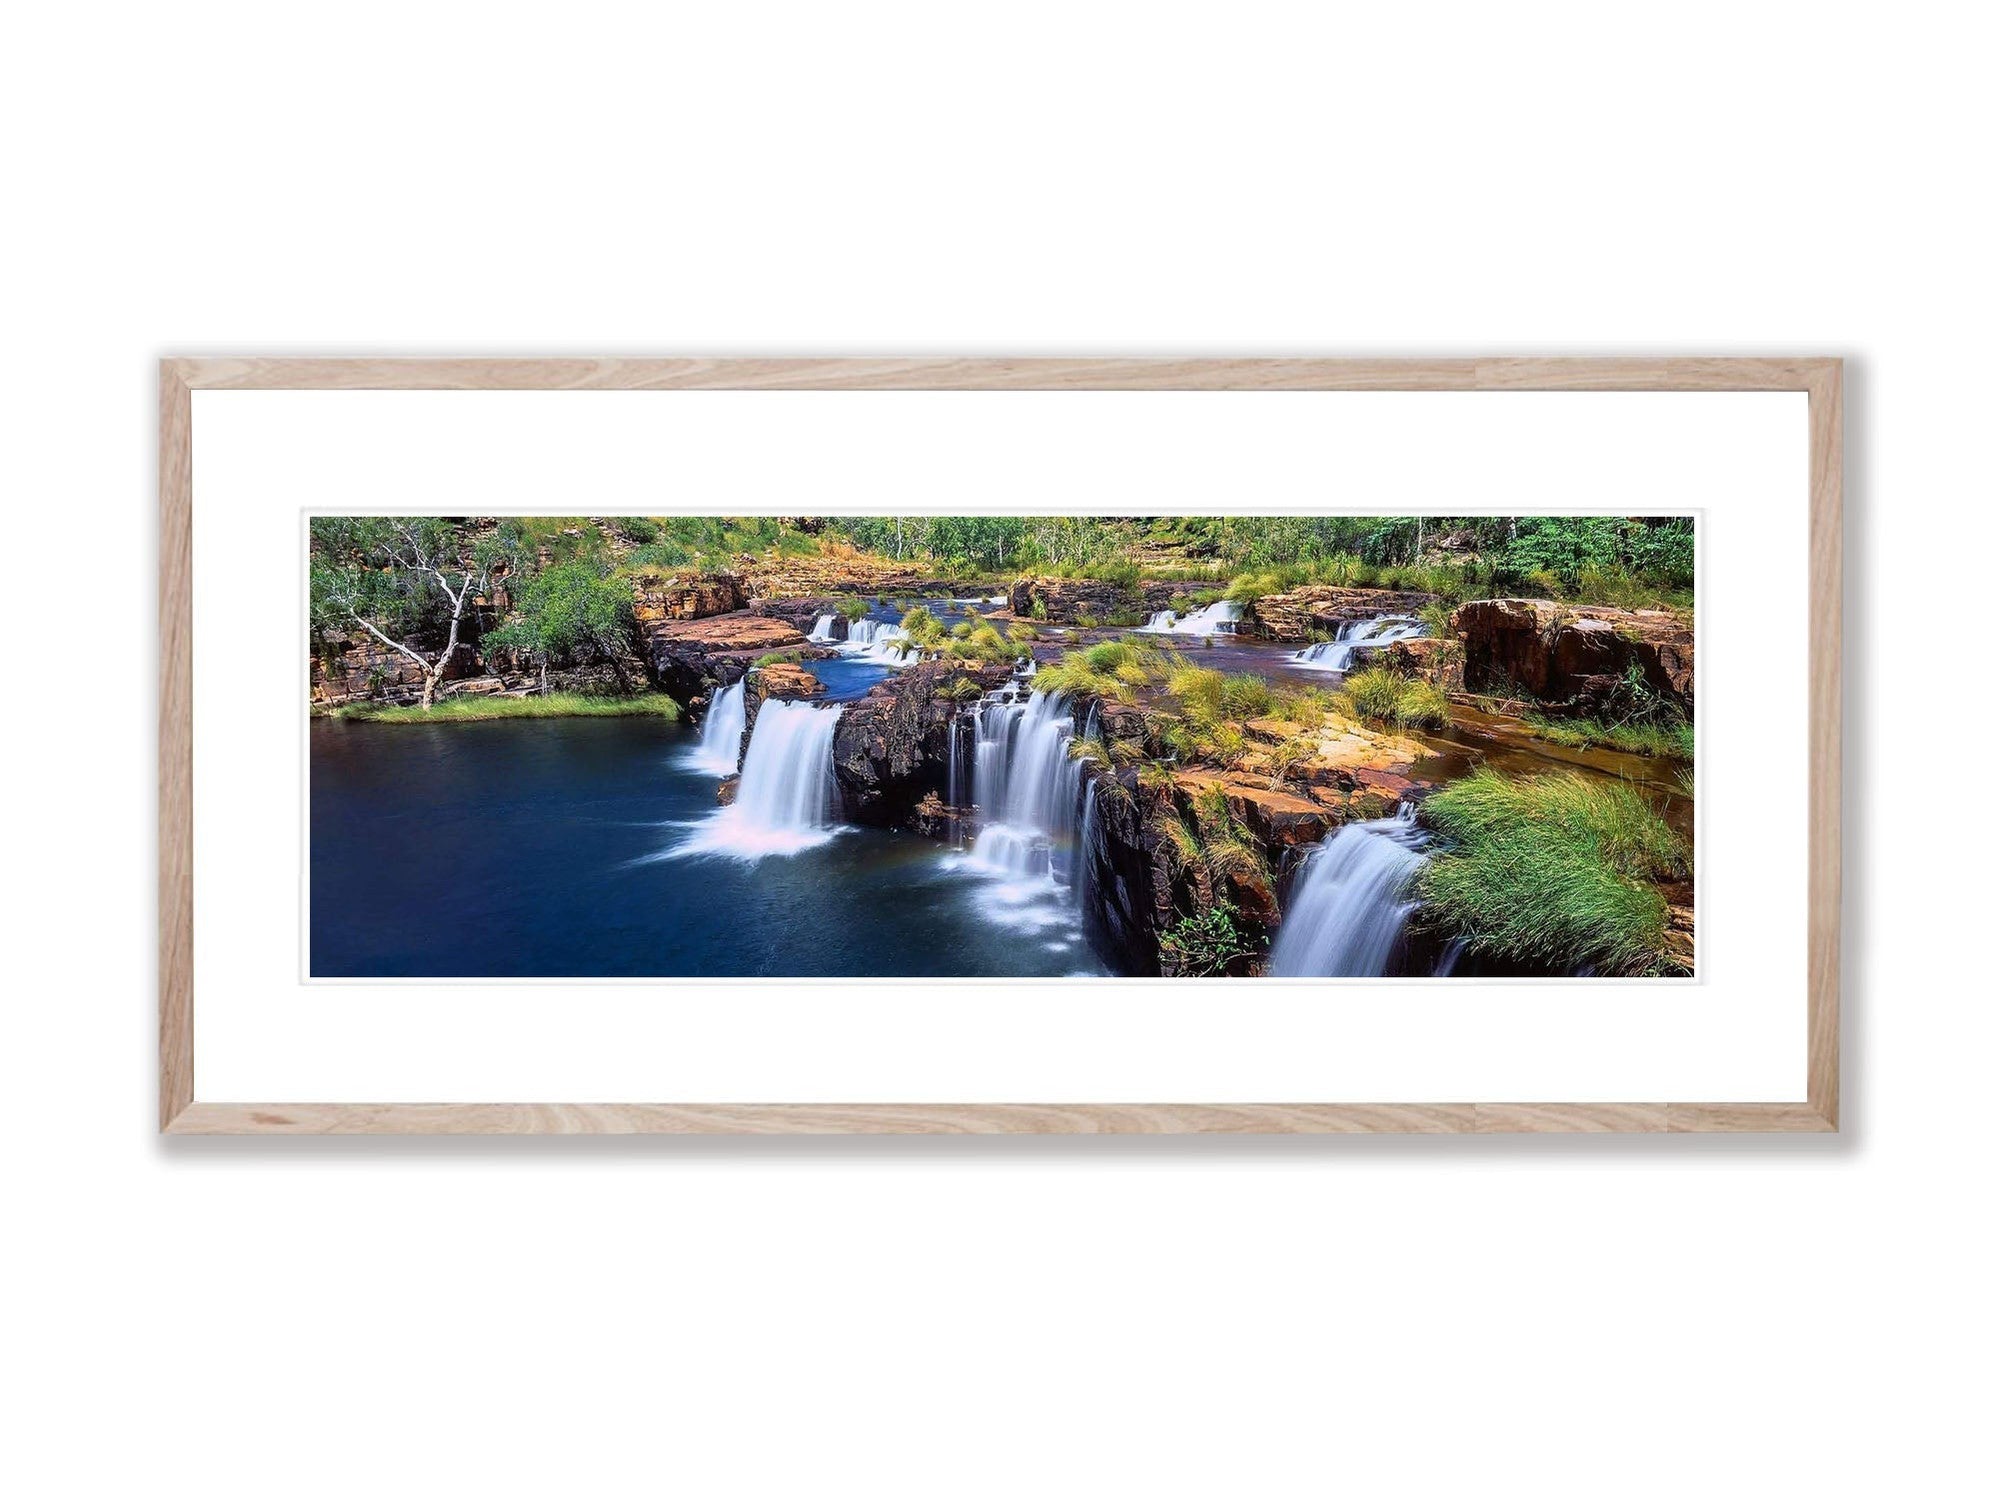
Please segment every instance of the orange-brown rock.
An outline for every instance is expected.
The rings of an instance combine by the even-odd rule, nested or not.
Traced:
[[[642,631],[660,622],[699,620],[744,609],[749,602],[741,575],[728,571],[693,577],[642,575],[634,583],[634,614]]]
[[[759,701],[809,699],[823,696],[826,690],[825,685],[819,678],[799,665],[788,663],[774,663],[754,670],[749,675],[749,693]]]
[[[735,613],[693,620],[655,622],[643,627],[649,659],[662,688],[684,704],[721,684],[736,682],[757,658],[772,651],[810,648],[803,634],[782,620],[746,613]]]
[[[1571,712],[1594,713],[1611,708],[1633,674],[1647,692],[1670,702],[1691,718],[1694,710],[1694,638],[1691,619],[1677,611],[1620,609],[1528,599],[1499,599],[1464,603],[1452,615],[1452,629],[1464,644],[1463,684],[1470,692],[1529,697]]]
[[[1446,693],[1464,690],[1464,648],[1459,640],[1423,637],[1391,643],[1379,653],[1383,664],[1405,675],[1428,681]]]
[[[1315,584],[1261,598],[1248,608],[1237,632],[1280,641],[1307,641],[1316,633],[1334,632],[1343,624],[1382,615],[1412,614],[1436,599],[1430,594],[1404,591]]]

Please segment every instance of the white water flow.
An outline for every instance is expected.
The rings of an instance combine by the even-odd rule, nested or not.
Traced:
[[[767,701],[761,708],[746,752],[735,801],[697,825],[691,838],[674,852],[678,854],[721,854],[752,860],[769,855],[790,855],[825,843],[837,832],[838,791],[833,768],[832,745],[841,710],[799,702]]]
[[[1220,599],[1181,620],[1172,609],[1159,611],[1151,615],[1142,632],[1177,635],[1204,636],[1234,633],[1235,626],[1241,620],[1244,608],[1242,604]]]
[[[1426,861],[1427,837],[1415,822],[1415,806],[1406,802],[1393,817],[1346,825],[1319,845],[1299,870],[1270,955],[1268,971],[1274,977],[1364,977],[1383,975],[1417,902],[1410,897],[1412,883]]]
[[[1003,688],[980,702],[973,723],[972,793],[980,824],[970,855],[974,871],[999,879],[1000,920],[1029,930],[1074,920],[1065,900],[1057,910],[1047,899],[1068,889],[1074,861],[1073,851],[1082,786],[1082,766],[1068,754],[1075,729],[1065,696]]]
[[[907,641],[909,637],[901,625],[864,618],[850,623],[848,637],[837,646],[849,658],[887,667],[900,667],[914,664],[919,658],[919,652],[904,652],[898,643]]]
[[[1289,659],[1294,665],[1310,669],[1342,673],[1350,670],[1357,650],[1382,646],[1401,640],[1422,637],[1426,632],[1422,622],[1410,616],[1383,615],[1342,624],[1333,641],[1314,644],[1291,654]]]
[[[812,642],[831,643],[834,638],[832,631],[836,615],[829,613],[824,613],[817,616],[813,628],[808,637]]]
[[[736,773],[746,722],[743,681],[717,690],[711,697],[708,710],[701,723],[699,744],[689,757],[689,764],[702,772],[724,776]]]

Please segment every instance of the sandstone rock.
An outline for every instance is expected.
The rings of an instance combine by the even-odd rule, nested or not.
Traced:
[[[1106,623],[1115,615],[1146,614],[1167,608],[1171,600],[1183,592],[1186,585],[1160,582],[1141,583],[1130,591],[1116,584],[1094,580],[1033,578],[1017,580],[1009,591],[1009,609],[1018,618],[1072,624],[1084,615]]]
[[[1457,639],[1417,638],[1392,643],[1378,653],[1383,664],[1405,675],[1428,681],[1446,693],[1464,690],[1464,646]]]
[[[1505,599],[1468,602],[1452,614],[1452,627],[1464,646],[1463,682],[1470,692],[1530,696],[1550,706],[1582,714],[1608,709],[1634,669],[1647,691],[1672,703],[1691,719],[1694,709],[1694,640],[1691,620],[1671,610],[1636,611],[1526,599]]]
[[[807,700],[823,696],[827,688],[821,680],[801,666],[787,663],[775,663],[768,666],[752,669],[746,677],[745,703],[746,720],[753,728],[756,713],[763,703],[774,699],[785,701]]]
[[[1310,639],[1314,633],[1336,631],[1341,624],[1382,615],[1411,614],[1436,600],[1431,594],[1368,588],[1345,588],[1328,585],[1308,585],[1288,592],[1264,596],[1246,610],[1237,632],[1279,641],[1302,642]]]
[[[689,621],[659,621],[643,627],[654,675],[663,689],[685,705],[717,685],[731,683],[741,678],[758,657],[772,651],[810,647],[803,634],[781,620],[742,612]]]
[[[641,575],[634,585],[634,612],[642,632],[658,622],[699,620],[744,609],[749,602],[741,574],[722,572],[693,577]]]

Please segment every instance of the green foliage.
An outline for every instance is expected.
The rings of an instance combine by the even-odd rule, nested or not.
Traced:
[[[1589,964],[1602,973],[1656,973],[1668,967],[1665,902],[1654,881],[1681,877],[1689,870],[1687,850],[1664,822],[1630,787],[1574,773],[1513,778],[1482,768],[1432,795],[1423,805],[1424,818],[1448,840],[1419,877],[1426,920],[1485,955],[1561,970]]]
[[[619,696],[595,696],[572,693],[555,693],[522,697],[479,695],[445,696],[427,711],[415,706],[351,704],[332,710],[330,716],[350,720],[386,723],[448,723],[511,719],[535,719],[581,717],[658,717],[673,721],[682,715],[678,704],[669,696],[651,693]]]
[[[1228,676],[1223,683],[1219,703],[1220,712],[1224,717],[1239,721],[1264,716],[1271,711],[1274,700],[1273,688],[1266,679],[1253,673],[1244,672]]]
[[[870,606],[865,599],[858,597],[844,597],[835,605],[835,612],[850,623],[867,617]]]
[[[934,650],[943,647],[949,636],[943,625],[926,606],[917,605],[908,609],[902,617],[900,624],[913,648]],[[909,654],[907,647],[903,654]]]
[[[649,517],[615,517],[611,522],[614,529],[625,539],[635,544],[642,545],[656,541],[660,533],[659,524]]]
[[[1015,662],[1021,654],[1019,647],[1011,642],[990,624],[981,624],[973,627],[965,636],[950,639],[944,645],[944,650],[952,659],[1000,664]]]
[[[631,644],[633,621],[632,593],[628,585],[607,575],[598,561],[578,560],[551,566],[526,579],[514,598],[516,617],[486,639],[486,650],[507,649],[555,664],[610,660]]]
[[[1219,976],[1255,952],[1238,926],[1236,907],[1225,899],[1216,899],[1196,914],[1182,917],[1160,935],[1161,958],[1177,974],[1196,977]]]
[[[1344,680],[1344,692],[1354,711],[1361,717],[1379,722],[1391,722],[1395,719],[1408,678],[1384,668],[1377,667],[1351,673]]]
[[[1354,713],[1361,718],[1402,727],[1441,728],[1449,725],[1449,699],[1436,687],[1427,681],[1409,678],[1386,667],[1372,667],[1346,676],[1343,695]]]
[[[1667,723],[1641,721],[1609,723],[1593,718],[1557,719],[1530,713],[1524,721],[1536,737],[1570,748],[1587,749],[1602,745],[1624,753],[1653,757],[1691,760],[1695,756],[1694,726],[1683,719]]]

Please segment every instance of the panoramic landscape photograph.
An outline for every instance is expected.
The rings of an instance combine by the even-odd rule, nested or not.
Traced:
[[[962,977],[1684,979],[1695,974],[1695,520],[1683,516],[341,516],[312,516],[307,537],[308,971],[313,979]]]

